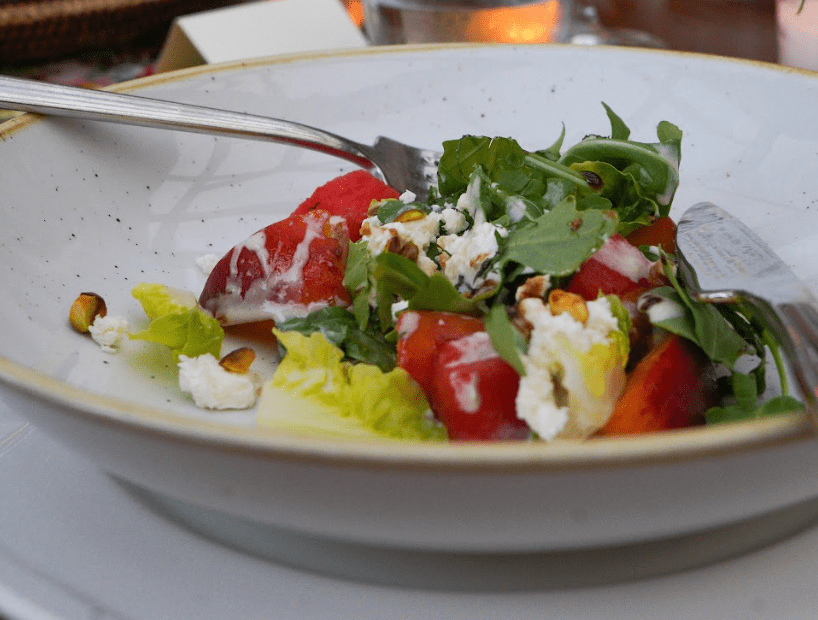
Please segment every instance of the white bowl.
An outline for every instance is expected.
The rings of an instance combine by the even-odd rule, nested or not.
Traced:
[[[319,184],[350,167],[319,154],[270,144],[102,124],[22,116],[0,126],[1,225],[0,230],[0,375],[3,400],[57,439],[94,460],[103,470],[158,496],[266,526],[323,538],[404,550],[508,553],[589,549],[655,541],[737,524],[782,510],[800,510],[799,525],[818,515],[818,448],[801,416],[583,443],[432,444],[341,441],[255,428],[254,414],[199,412],[177,388],[172,367],[163,370],[155,349],[134,344],[112,355],[67,327],[67,309],[79,291],[92,290],[106,297],[109,311],[137,322],[140,312],[129,291],[137,282],[156,281],[198,292],[204,280],[195,260],[205,253],[221,254],[255,230],[285,215]],[[567,145],[588,133],[606,133],[605,101],[630,125],[634,139],[652,141],[658,121],[671,120],[684,130],[681,182],[673,213],[708,199],[739,215],[765,238],[814,289],[817,282],[818,201],[814,192],[814,164],[818,147],[818,75],[756,63],[654,51],[553,46],[437,46],[305,55],[201,68],[139,80],[117,88],[144,95],[275,116],[310,124],[365,142],[381,134],[429,148],[466,133],[515,136],[529,149],[552,145],[565,122]],[[780,525],[738,546],[746,549],[792,530],[792,520]],[[715,544],[702,558],[729,552]],[[260,364],[271,366],[271,353]]]

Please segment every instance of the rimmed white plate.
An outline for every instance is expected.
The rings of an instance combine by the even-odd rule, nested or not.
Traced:
[[[577,549],[637,543],[702,531],[809,503],[818,496],[818,451],[800,416],[629,439],[556,444],[440,445],[341,441],[257,429],[253,415],[198,412],[177,390],[171,369],[150,349],[132,349],[112,356],[67,329],[66,308],[81,289],[102,293],[111,312],[137,320],[136,303],[128,293],[137,282],[156,281],[196,291],[204,281],[195,258],[210,252],[220,253],[259,228],[285,215],[317,185],[350,168],[318,154],[266,144],[91,123],[21,117],[0,127],[0,184],[4,189],[0,255],[5,293],[0,301],[0,373],[5,397],[40,427],[123,480],[179,502],[272,527],[348,542],[427,551],[518,552]],[[606,102],[631,126],[633,138],[651,140],[659,120],[670,120],[685,130],[681,184],[674,213],[700,200],[714,201],[754,226],[813,288],[818,280],[818,263],[813,260],[818,218],[809,163],[818,151],[817,76],[773,66],[703,56],[639,50],[545,46],[449,46],[381,49],[268,59],[161,75],[122,86],[135,93],[288,118],[367,142],[381,133],[425,147],[465,133],[512,135],[530,149],[552,144],[565,122],[567,143],[609,129],[601,102]]]
[[[646,620],[661,617],[689,620],[711,617],[725,620],[809,618],[815,605],[814,559],[818,549],[818,529],[814,528],[779,544],[717,565],[664,578],[594,588],[512,591],[412,590],[335,579],[265,561],[215,544],[157,515],[124,492],[93,464],[57,445],[37,429],[12,415],[0,400],[0,492],[5,502],[0,517],[0,616],[7,620],[156,620],[220,620],[224,618],[298,620],[305,618],[332,618],[336,620],[381,620],[387,616],[411,620],[443,617],[453,620],[471,620],[501,617],[511,620],[539,619],[544,616],[575,620]],[[367,555],[339,554],[337,544],[321,549],[324,566],[349,561],[349,570],[367,570],[359,564]],[[436,571],[444,584],[459,580],[456,571],[447,576]],[[390,562],[369,570],[394,568]]]

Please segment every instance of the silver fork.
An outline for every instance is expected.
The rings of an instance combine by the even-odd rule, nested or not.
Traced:
[[[200,106],[165,101],[127,94],[65,86],[0,75],[0,108],[99,121],[276,142],[309,149],[344,159],[368,171],[399,191],[410,190],[422,198],[426,197],[431,187],[436,185],[440,152],[412,147],[387,137],[378,137],[373,145],[365,145],[326,131],[290,121]]]

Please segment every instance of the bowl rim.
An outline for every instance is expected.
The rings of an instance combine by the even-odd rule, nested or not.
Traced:
[[[796,412],[763,419],[658,432],[650,435],[596,438],[584,441],[526,442],[463,442],[449,443],[379,440],[367,441],[307,436],[271,429],[249,428],[208,421],[137,404],[76,387],[0,356],[0,383],[17,394],[91,424],[106,426],[113,430],[181,444],[202,446],[230,454],[236,452],[256,458],[384,469],[483,472],[555,471],[669,464],[761,450],[814,438],[804,413]],[[765,62],[690,52],[594,46],[589,48],[556,44],[517,45],[472,43],[378,46],[338,51],[315,51],[198,66],[144,77],[104,88],[118,92],[129,92],[169,82],[181,81],[197,76],[274,65],[376,55],[434,53],[443,50],[498,47],[563,49],[568,47],[588,53],[617,51],[641,55],[668,55],[715,62],[754,66],[783,73],[794,73],[818,78],[818,73]],[[42,120],[41,115],[23,114],[0,124],[0,141]]]

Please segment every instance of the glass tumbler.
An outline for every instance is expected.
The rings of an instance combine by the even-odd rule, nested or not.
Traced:
[[[801,0],[776,0],[779,62],[789,66],[813,70],[818,70],[818,0],[806,0],[801,8]]]
[[[364,31],[371,43],[382,45],[445,42],[547,43],[567,40],[571,0],[363,0],[364,12]]]

